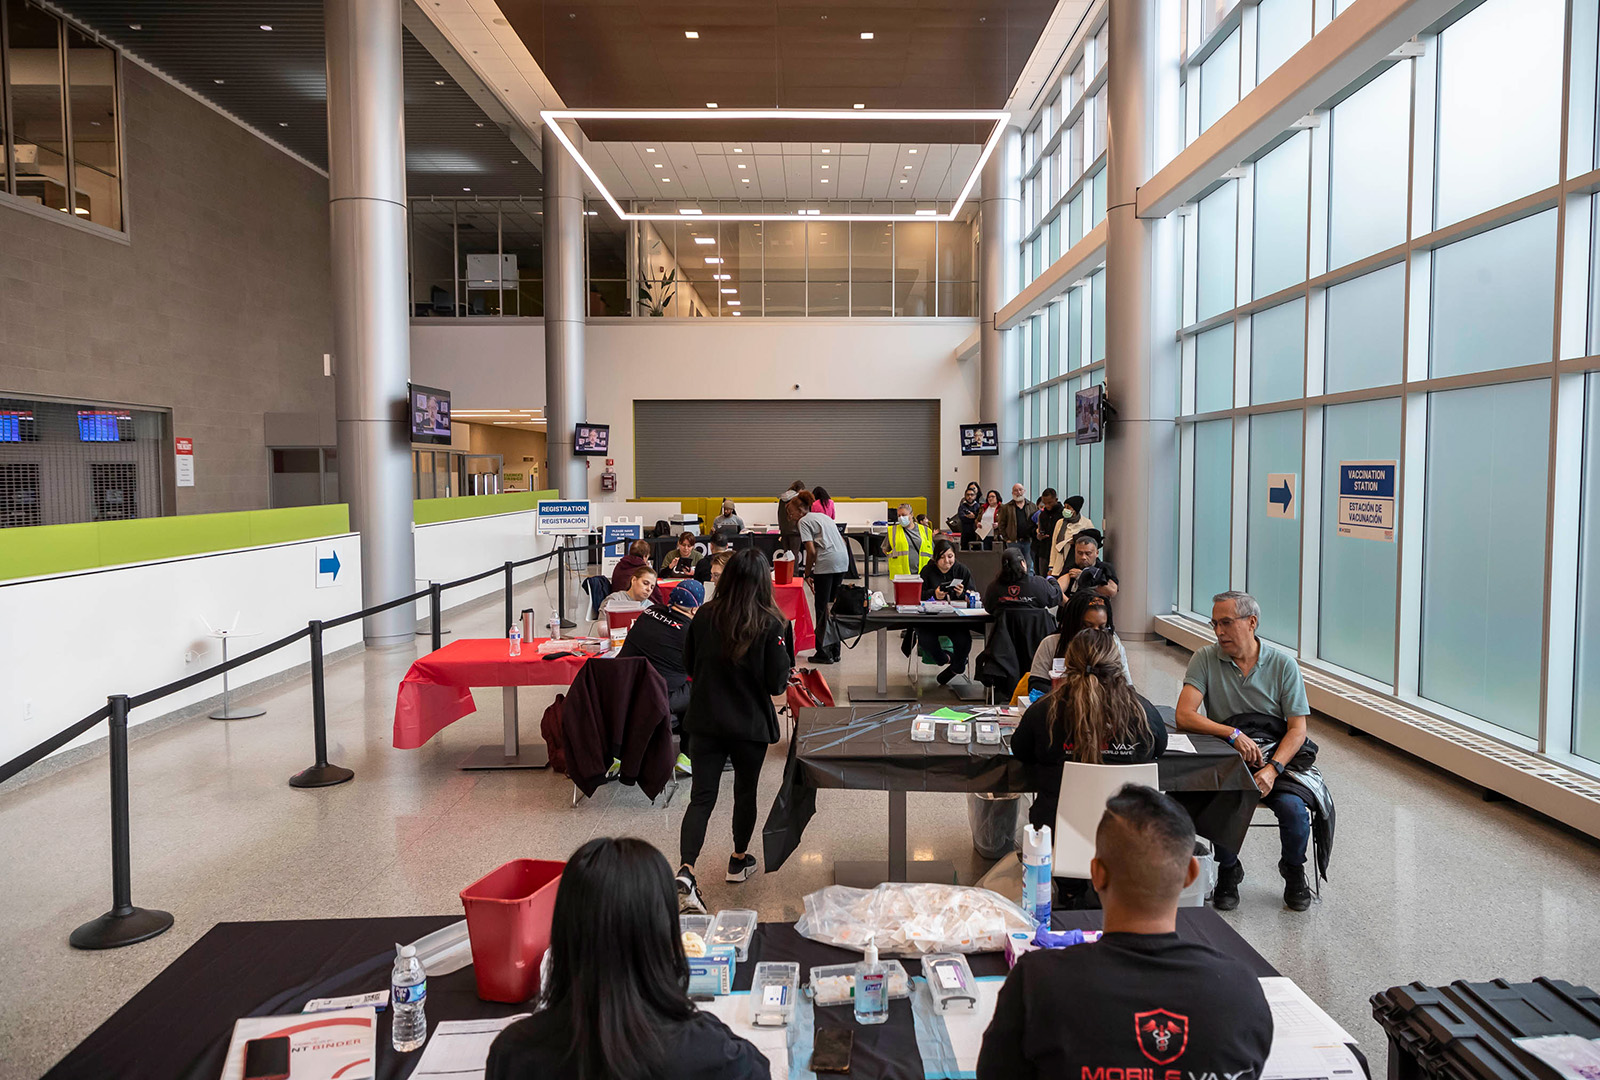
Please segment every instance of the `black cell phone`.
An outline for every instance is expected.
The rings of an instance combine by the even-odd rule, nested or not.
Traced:
[[[849,1074],[850,1062],[853,1045],[853,1031],[848,1028],[816,1028],[814,1036],[814,1046],[811,1068],[814,1073]]]
[[[287,1035],[246,1041],[243,1080],[287,1080],[290,1074],[290,1039]]]

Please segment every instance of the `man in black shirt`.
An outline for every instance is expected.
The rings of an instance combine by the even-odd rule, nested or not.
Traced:
[[[976,1071],[978,1080],[1020,1080],[1031,1077],[1088,1080],[1137,1077],[1146,1080],[1257,1080],[1270,1050],[1274,1023],[1259,982],[1242,964],[1205,945],[1179,939],[1175,929],[1178,894],[1199,872],[1190,817],[1168,796],[1147,787],[1128,784],[1109,800],[1098,828],[1090,875],[1103,904],[1105,933],[1100,942],[1024,954],[999,992],[994,1018],[984,1036]]]
[[[704,591],[699,582],[690,579],[679,583],[669,596],[670,606],[654,605],[643,612],[632,624],[618,657],[645,657],[667,685],[669,708],[673,717],[673,727],[677,728],[688,705],[690,695],[689,678],[684,661],[684,648],[690,621],[703,599]]]
[[[731,547],[731,541],[727,535],[715,533],[708,539],[709,553],[695,564],[694,579],[703,584],[710,583],[713,557],[719,553],[729,551]]]
[[[1091,590],[1108,599],[1115,597],[1119,588],[1114,568],[1099,558],[1102,539],[1098,530],[1089,529],[1077,534],[1073,541],[1071,563],[1058,579],[1064,603],[1076,592]]]

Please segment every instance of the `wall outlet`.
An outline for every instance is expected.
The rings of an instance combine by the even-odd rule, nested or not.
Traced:
[[[199,654],[193,650],[186,650],[184,654],[184,662],[187,664],[191,664],[195,662],[199,659]]]
[[[22,719],[25,721],[31,721],[34,716],[34,706],[32,700],[24,700],[22,710]]]

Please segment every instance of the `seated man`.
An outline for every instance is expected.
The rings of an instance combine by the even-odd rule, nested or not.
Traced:
[[[1240,962],[1201,942],[1180,939],[1175,929],[1179,894],[1200,872],[1193,855],[1195,835],[1188,815],[1168,795],[1130,783],[1110,799],[1098,827],[1090,876],[1103,905],[1105,935],[1098,942],[1022,955],[1003,985],[975,1067],[978,1080],[1023,1080],[1032,1076],[1084,1080],[1093,1076],[1210,1077],[1252,1080],[1259,1076],[1272,1044],[1273,1020],[1257,977]]]
[[[652,546],[648,540],[640,539],[632,542],[627,548],[626,554],[621,557],[613,570],[611,577],[611,587],[613,592],[620,592],[627,589],[636,569],[651,566]]]
[[[703,584],[711,581],[712,562],[716,555],[731,551],[731,540],[729,536],[719,533],[714,533],[708,540],[709,550],[708,554],[697,561],[694,568],[694,579]]]
[[[701,556],[696,549],[696,536],[686,531],[679,536],[676,547],[667,553],[662,562],[661,575],[681,578],[693,576],[695,567]]]
[[[678,729],[689,702],[690,690],[689,674],[685,667],[683,654],[690,621],[703,601],[704,591],[700,583],[691,579],[680,583],[671,591],[669,606],[653,605],[646,609],[632,625],[618,657],[644,657],[662,677],[667,686],[669,708],[672,714],[674,731]],[[687,757],[680,755],[680,767],[687,767]]]
[[[1275,782],[1306,743],[1309,707],[1299,666],[1290,653],[1262,642],[1256,634],[1260,613],[1258,602],[1248,593],[1232,591],[1215,595],[1211,623],[1218,642],[1202,648],[1191,657],[1175,711],[1178,730],[1215,735],[1231,743],[1252,770],[1261,800],[1278,818],[1281,844],[1280,873],[1285,882],[1284,903],[1293,911],[1306,911],[1313,897],[1306,878],[1305,859],[1311,832],[1311,810],[1297,792],[1275,790]],[[1238,887],[1244,876],[1238,853],[1217,846],[1218,876],[1213,903],[1218,910],[1233,910],[1239,903]],[[1267,742],[1271,753],[1263,753],[1260,743]]]
[[[647,565],[635,567],[625,590],[608,594],[599,609],[599,616],[592,631],[593,636],[606,637],[609,633],[608,612],[644,611],[651,605],[651,597],[656,585],[656,573]]]
[[[1078,592],[1090,590],[1107,599],[1114,598],[1118,590],[1117,576],[1113,567],[1100,559],[1101,535],[1097,530],[1087,529],[1076,535],[1072,543],[1072,562],[1057,579],[1064,600],[1068,600]]]

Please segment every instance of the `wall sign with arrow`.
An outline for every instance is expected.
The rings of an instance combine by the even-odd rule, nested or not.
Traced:
[[[317,544],[315,550],[316,587],[321,588],[336,585],[341,566],[337,550],[334,545]]]
[[[1268,473],[1267,478],[1267,514],[1268,518],[1293,519],[1297,517],[1297,474],[1289,473]]]

